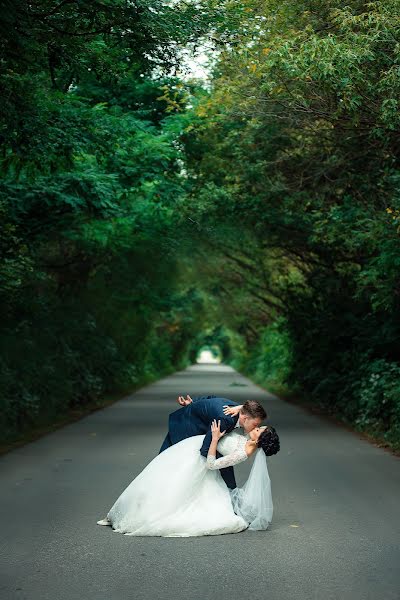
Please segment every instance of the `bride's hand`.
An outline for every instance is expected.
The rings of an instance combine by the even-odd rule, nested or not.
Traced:
[[[235,406],[230,406],[226,405],[223,407],[223,411],[225,415],[236,416],[240,411],[243,405]]]
[[[187,394],[186,400],[183,396],[179,396],[177,400],[178,403],[182,406],[187,406],[193,402],[192,398]]]
[[[221,432],[220,429],[220,420],[218,420],[218,424],[215,419],[214,419],[211,425],[212,439],[214,440],[218,440],[227,432],[225,431]]]

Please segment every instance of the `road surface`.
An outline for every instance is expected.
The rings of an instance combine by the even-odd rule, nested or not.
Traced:
[[[0,573],[0,598],[36,600],[232,600],[240,599],[297,600],[398,600],[400,596],[400,492],[399,459],[341,427],[272,396],[226,365],[196,364],[147,386],[117,402],[80,420],[0,457],[1,558]],[[250,399],[260,400],[281,437],[281,452],[268,459],[274,505],[273,521],[268,531],[192,538],[153,538],[125,536],[97,524],[127,485],[158,452],[165,434],[168,414],[177,408],[176,397],[185,394],[196,395],[216,394],[241,402]],[[236,466],[237,484],[243,483],[249,464]]]

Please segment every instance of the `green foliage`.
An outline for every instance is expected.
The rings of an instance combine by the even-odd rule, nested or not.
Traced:
[[[38,421],[94,400],[106,392],[128,388],[194,361],[199,347],[218,345],[223,359],[273,388],[293,390],[363,430],[373,430],[395,447],[400,438],[399,393],[400,269],[399,58],[400,16],[398,2],[321,1],[257,0],[167,4],[148,0],[137,2],[7,2],[1,26],[0,100],[2,104],[0,169],[1,331],[1,432],[9,438]],[[182,51],[205,40],[214,59],[211,79],[205,86],[170,74],[181,65]]]
[[[357,387],[354,392],[354,396],[357,402],[358,410],[358,415],[355,422],[361,429],[381,434],[391,444],[395,447],[400,448],[399,440],[400,428],[400,369],[399,364],[381,359],[377,359],[363,366],[363,370],[359,375]]]
[[[289,388],[288,383],[292,370],[292,344],[287,329],[287,325],[284,317],[280,316],[269,325],[262,330],[258,342],[251,347],[248,352],[236,349],[235,356],[232,363],[239,371],[244,371],[246,375],[255,381],[266,386],[271,390],[277,393],[287,392],[289,389],[293,391],[294,385]]]
[[[33,4],[20,0],[9,5],[2,15],[1,114],[0,197],[1,224],[0,243],[1,360],[0,367],[1,412],[0,433],[3,440],[12,439],[33,425],[47,422],[69,410],[96,402],[103,394],[134,387],[185,365],[189,340],[201,326],[202,301],[181,281],[178,267],[180,252],[174,206],[188,186],[181,174],[183,154],[178,142],[187,94],[179,79],[169,74],[179,62],[180,45],[205,32],[215,11],[211,6],[198,13],[195,5],[175,5],[173,9],[157,1],[129,5],[125,2],[55,2],[44,0]]]
[[[398,270],[400,255],[399,114],[397,108],[400,82],[399,59],[400,16],[398,2],[350,2],[344,7],[338,1],[292,3],[269,1],[250,3],[240,17],[234,47],[228,46],[221,51],[210,90],[197,95],[193,107],[193,121],[183,135],[189,169],[194,175],[194,186],[182,209],[201,229],[222,232],[221,221],[237,228],[237,241],[233,250],[224,235],[215,235],[215,253],[220,252],[228,274],[221,275],[225,295],[231,295],[234,309],[228,316],[231,328],[245,337],[245,349],[238,350],[235,363],[269,383],[278,376],[282,384],[301,392],[307,398],[363,429],[372,417],[393,445],[398,438],[400,397],[391,388],[399,364],[400,302]],[[391,399],[383,403],[384,391],[365,391],[369,373],[377,375]],[[271,338],[273,322],[280,322],[280,337]],[[276,356],[282,340],[282,364]],[[254,240],[248,244],[248,231]],[[386,404],[391,405],[389,419]]]

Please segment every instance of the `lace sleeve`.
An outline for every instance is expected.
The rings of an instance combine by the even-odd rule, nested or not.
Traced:
[[[245,445],[241,445],[230,454],[217,459],[215,456],[207,455],[207,468],[211,470],[221,469],[227,467],[232,466],[244,461],[248,458],[245,449]]]

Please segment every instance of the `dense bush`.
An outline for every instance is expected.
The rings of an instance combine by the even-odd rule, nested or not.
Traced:
[[[179,283],[179,247],[173,203],[185,192],[185,180],[181,177],[182,153],[177,141],[186,96],[179,79],[169,74],[179,62],[179,45],[207,30],[211,12],[206,10],[193,22],[194,7],[186,4],[171,9],[157,1],[143,4],[139,7],[122,2],[100,4],[40,1],[32,4],[19,0],[7,5],[1,16],[1,158],[0,211],[1,217],[0,316],[0,439],[11,440],[30,427],[48,422],[72,409],[91,405],[107,393],[130,389],[186,364],[189,340],[201,326],[201,303],[189,287]],[[185,315],[192,312],[199,319],[190,321]]]
[[[1,350],[0,375],[2,432],[10,437],[42,417],[84,405],[110,391],[125,389],[195,360],[199,346],[218,344],[224,360],[277,390],[292,391],[363,430],[372,431],[399,447],[400,290],[399,37],[400,10],[397,2],[320,2],[279,0],[168,5],[145,1],[139,8],[121,1],[106,4],[38,2],[35,6],[21,0],[8,4],[1,27],[0,99],[4,108],[1,117],[0,252]],[[201,41],[204,35],[214,62],[207,85],[170,75],[182,62],[181,47]]]
[[[196,177],[190,204],[184,199],[186,213],[212,238],[215,259],[219,252],[224,258],[215,262],[220,298],[231,297],[234,308],[223,311],[232,329],[244,336],[245,348],[237,352],[236,363],[269,382],[277,377],[289,388],[363,429],[378,428],[390,443],[398,444],[400,395],[396,394],[400,356],[400,205],[399,120],[398,101],[400,85],[399,58],[399,7],[397,2],[349,2],[345,5],[335,0],[323,3],[266,1],[247,4],[231,45],[221,51],[210,90],[196,97],[192,124],[183,135],[189,167]],[[224,236],[227,223],[237,230],[236,240]],[[282,316],[280,337],[274,338],[274,322]],[[282,354],[282,367],[278,367],[281,341],[286,349]]]

